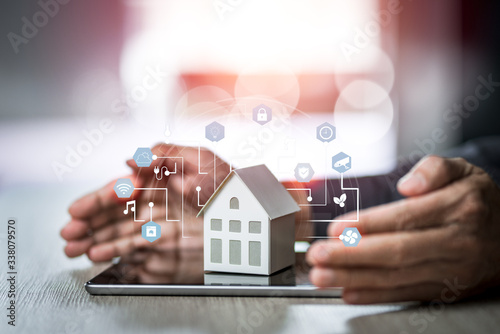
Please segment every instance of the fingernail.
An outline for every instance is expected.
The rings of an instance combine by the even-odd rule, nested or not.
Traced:
[[[424,188],[425,186],[426,181],[422,174],[418,172],[414,172],[406,175],[398,181],[398,187],[402,187],[408,189],[415,189],[415,190]]]

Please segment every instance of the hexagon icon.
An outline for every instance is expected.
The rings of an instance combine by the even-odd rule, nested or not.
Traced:
[[[317,139],[323,142],[329,142],[333,141],[336,137],[336,127],[331,124],[327,122],[325,122],[317,127],[316,131],[317,135]]]
[[[332,168],[338,172],[343,173],[351,169],[351,157],[343,152],[341,152],[336,155],[332,157]]]
[[[362,237],[357,228],[353,227],[349,228],[345,228],[342,233],[339,237],[339,239],[343,242],[344,246],[349,247],[356,247],[361,239]]]
[[[224,133],[225,131],[224,126],[219,123],[214,121],[215,122],[213,122],[206,126],[205,131],[206,129],[206,138],[211,141],[216,142],[217,142],[223,139],[225,135]]]
[[[113,188],[118,198],[129,198],[132,194],[134,190],[134,186],[131,180],[127,178],[121,178],[116,181],[116,182]]]
[[[133,157],[134,161],[135,161],[138,167],[149,167],[151,164],[153,160],[153,154],[150,148],[138,148],[135,153]]]
[[[160,238],[161,234],[161,226],[156,223],[152,221],[149,221],[149,222],[143,225],[142,224],[142,228],[141,233],[143,238],[150,242],[153,242],[159,238]]]
[[[266,124],[267,123],[272,120],[272,109],[264,104],[261,104],[253,108],[253,120],[258,123],[262,125]]]
[[[312,167],[309,163],[298,163],[294,171],[295,172],[295,176],[298,182],[310,182],[314,174],[314,171]]]

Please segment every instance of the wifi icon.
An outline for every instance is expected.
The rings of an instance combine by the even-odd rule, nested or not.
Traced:
[[[134,190],[134,186],[130,179],[126,178],[122,178],[117,180],[113,188],[118,198],[129,198],[132,194]]]

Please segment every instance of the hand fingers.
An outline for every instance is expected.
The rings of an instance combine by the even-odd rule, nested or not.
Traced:
[[[65,248],[66,254],[70,257],[76,257],[84,254],[93,246],[102,242],[115,239],[119,237],[131,234],[140,230],[140,228],[134,228],[134,224],[128,221],[116,222],[115,223],[96,230],[95,232],[91,234],[86,231],[89,231],[87,224],[76,221],[72,221],[63,229],[65,235],[63,236],[68,242]],[[77,235],[75,234],[69,235],[68,230],[76,230],[79,226],[83,232]],[[84,231],[82,225],[87,226]]]
[[[312,245],[309,250],[306,257],[308,261],[311,265],[327,267],[358,267],[362,266],[371,267],[379,267],[396,268],[433,260],[443,259],[454,260],[459,256],[454,248],[442,240],[449,240],[454,237],[455,228],[449,228],[431,229],[411,232],[387,233],[363,236],[359,243],[356,247],[345,247],[342,242],[336,240],[332,241],[317,242]]]
[[[139,169],[133,160],[129,160],[127,163],[141,179],[150,180],[148,187],[158,187],[159,182],[162,187],[168,187],[187,196],[193,194],[198,195],[197,187],[200,187],[200,201],[205,202],[214,191],[214,184],[216,188],[229,173],[229,166],[212,152],[205,149],[201,149],[168,145],[160,145],[159,149],[153,149],[154,153],[158,153],[158,159],[148,168],[143,167]],[[169,172],[176,172],[175,174],[163,175],[158,175],[163,179],[157,182],[157,177],[153,176],[156,169],[159,173],[165,173],[165,166]],[[162,159],[160,154],[166,154]],[[190,200],[188,204],[194,204]]]
[[[398,191],[405,196],[415,196],[424,194],[440,188],[454,181],[472,174],[474,170],[474,166],[470,164],[462,158],[447,159],[436,156],[428,156],[423,158],[420,162],[415,165],[409,173],[399,180],[398,185]]]
[[[111,223],[94,229],[92,235],[89,235],[88,224],[84,222],[72,221],[64,228],[62,233],[68,242],[66,249],[68,256],[74,257],[82,255],[94,246],[117,240],[121,238],[135,234],[140,234],[142,225],[149,219],[149,213],[147,218],[140,222],[135,222],[126,217],[125,217],[120,220],[115,220]],[[167,228],[162,231],[162,240],[168,240],[177,238],[177,229]],[[152,219],[157,222],[162,222],[166,217],[162,217],[156,216]],[[80,229],[79,234],[75,234],[77,229]],[[163,208],[161,212],[165,212]]]
[[[328,228],[328,236],[337,237],[341,234],[345,227],[351,227],[356,226],[362,235],[374,233],[415,230],[432,227],[449,225],[456,222],[456,217],[457,209],[464,204],[464,197],[468,195],[470,191],[470,177],[456,182],[449,186],[424,195],[405,199],[387,204],[360,211],[359,214],[359,221],[355,222],[358,213],[353,212],[337,217],[335,222],[331,223]],[[345,220],[348,222],[338,222],[338,220]]]
[[[93,245],[98,245],[110,241],[141,232],[141,227],[145,222],[137,222],[126,220],[128,221],[117,222],[113,224],[104,227],[95,231],[91,237],[93,240]]]
[[[93,234],[94,244],[97,244],[116,239],[128,235],[141,232],[141,228],[146,222],[151,220],[163,226],[163,224],[168,224],[166,230],[162,230],[161,233],[163,240],[168,237],[171,239],[177,238],[177,229],[171,227],[172,224],[178,222],[166,222],[165,207],[164,205],[153,206],[152,210],[154,214],[151,218],[150,213],[150,208],[145,203],[142,208],[146,208],[141,213],[137,215],[137,219],[143,221],[133,221],[133,214],[124,217],[111,223],[96,229]],[[182,217],[175,212],[170,213],[168,218],[171,220],[175,219],[179,221]],[[170,208],[176,204],[170,203],[169,203]],[[166,234],[170,234],[174,233],[174,235],[170,236]],[[180,201],[177,205],[180,207]]]
[[[116,182],[116,179],[102,188],[83,197],[77,200],[70,206],[69,211],[70,215],[75,218],[86,219],[98,213],[119,205],[129,199],[118,198],[113,188]],[[129,177],[135,186],[137,181],[131,176],[127,176]]]
[[[80,239],[84,237],[89,235],[90,231],[88,223],[84,221],[77,219],[72,219],[60,232],[61,237],[67,241]]]
[[[114,257],[127,255],[140,248],[146,248],[151,247],[151,243],[143,238],[141,234],[137,234],[128,236],[112,241],[92,246],[87,253],[90,260],[95,262],[99,262],[108,261],[114,258]]]
[[[90,247],[92,246],[93,242],[91,237],[87,238],[68,242],[64,249],[65,252],[67,256],[71,258],[79,256],[87,252]]]
[[[93,233],[106,226],[116,224],[126,217],[123,212],[123,207],[115,207],[97,214],[93,217],[86,220],[77,219],[73,218],[61,231],[61,235],[65,240],[70,241],[81,239]],[[138,214],[136,219],[144,219],[145,216],[149,217],[149,214]]]
[[[442,283],[438,284],[434,283],[425,283],[412,286],[384,289],[366,289],[360,290],[344,289],[342,297],[347,304],[364,304],[385,303],[389,303],[407,301],[430,301],[437,298],[439,300],[443,302],[452,302],[456,300],[458,296],[453,296],[451,291],[445,287]]]
[[[178,238],[177,224],[169,222],[156,222],[160,225],[161,231],[161,237],[152,243],[142,237],[141,233],[119,237],[109,241],[93,245],[88,251],[88,255],[91,260],[95,262],[108,261],[115,257],[128,255],[140,248],[146,248],[157,247],[162,244],[176,243]]]
[[[337,268],[334,269],[322,267],[314,267],[311,271],[309,275],[311,282],[319,287],[342,287],[350,289],[370,289],[393,288],[413,285],[427,283],[439,283],[443,281],[443,278],[451,275],[456,275],[457,262],[437,261],[430,261],[411,266],[392,269],[380,268],[351,268],[353,269]]]
[[[119,205],[97,213],[93,216],[88,218],[87,220],[73,219],[61,230],[61,236],[68,241],[80,239],[86,237],[90,232],[95,233],[100,229],[110,225],[114,225],[125,219],[129,219],[133,221],[134,213],[132,210],[133,207],[136,211],[135,216],[137,220],[149,220],[149,208],[148,203],[157,199],[156,203],[164,203],[164,194],[158,194],[158,191],[152,191],[147,193],[143,193],[140,200],[136,200],[135,206],[127,205],[124,203],[119,204]],[[154,207],[155,212],[165,211],[165,204],[161,204]],[[175,197],[171,195],[169,207],[174,207],[178,204]],[[128,209],[128,214],[124,213],[125,209]],[[139,194],[139,190],[137,190],[137,195]],[[160,198],[155,198],[156,195]]]
[[[212,155],[205,149],[167,144],[156,144],[151,150],[153,154],[157,156],[157,159],[153,161],[150,167],[138,167],[136,163],[132,159],[127,161],[127,164],[137,173],[140,171],[149,174],[150,171],[152,173],[155,166],[166,166],[169,171],[174,171],[176,163],[177,165],[177,170],[181,171],[183,166],[185,172],[198,171],[198,164],[201,163],[202,159],[207,159],[207,155]]]

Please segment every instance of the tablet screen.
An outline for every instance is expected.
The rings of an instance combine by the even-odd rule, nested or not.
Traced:
[[[292,286],[303,284],[309,284],[308,277],[309,267],[305,260],[305,253],[296,253],[296,266],[286,268],[269,276],[208,272],[203,271],[203,250],[176,250],[174,251],[141,251],[123,258],[116,264],[94,278],[92,282],[96,284],[157,284],[180,285],[216,285],[239,286],[243,285],[254,286]]]
[[[86,290],[91,294],[112,295],[116,294],[127,295],[184,295],[271,296],[301,296],[336,297],[340,296],[340,288],[319,289],[312,285],[308,279],[309,266],[305,260],[305,253],[296,253],[296,262],[294,266],[286,268],[269,276],[210,272],[204,272],[203,263],[203,249],[195,250],[151,251],[145,250],[120,259],[120,261],[86,283]]]

